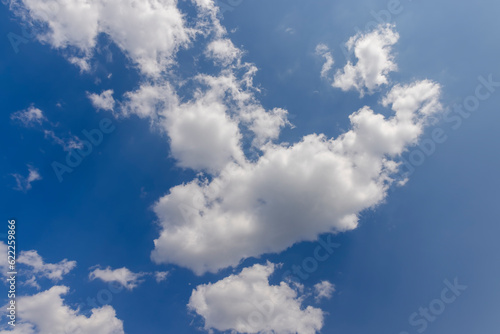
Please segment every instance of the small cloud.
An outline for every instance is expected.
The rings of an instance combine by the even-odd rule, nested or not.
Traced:
[[[325,58],[325,62],[322,67],[321,74],[321,78],[326,78],[331,70],[334,64],[334,60],[332,55],[328,47],[324,44],[318,44],[315,50],[316,54]]]
[[[399,34],[394,30],[394,26],[389,24],[381,24],[374,31],[364,34],[360,33],[350,38],[346,45],[348,50],[352,51],[357,59],[355,64],[348,62],[343,69],[339,69],[336,74],[332,85],[344,91],[354,89],[358,91],[362,98],[367,90],[370,95],[375,89],[384,84],[388,84],[388,74],[393,71],[397,71],[397,66],[394,62],[394,57],[392,54],[392,46],[399,40]]]
[[[33,280],[31,285],[36,286],[36,278],[34,281],[35,276],[48,278],[54,281],[62,280],[63,276],[68,273],[76,267],[76,261],[69,261],[66,259],[54,264],[50,263],[45,263],[42,257],[38,254],[36,250],[31,250],[29,251],[22,251],[19,256],[17,260],[18,263],[23,264],[32,268],[31,273],[35,275],[30,281]]]
[[[37,124],[41,125],[44,120],[46,120],[46,118],[41,110],[37,108],[32,105],[27,109],[15,112],[11,115],[11,120],[18,121],[22,123],[25,127],[31,127]]]
[[[51,130],[44,130],[44,135],[46,139],[51,138],[55,144],[60,145],[63,149],[65,151],[70,151],[74,149],[80,149],[84,146],[83,145],[81,141],[77,136],[73,136],[68,139],[63,139],[59,137]]]
[[[24,285],[33,287],[37,289],[38,290],[42,289],[41,288],[37,281],[35,276],[32,276],[32,278],[24,282]]]
[[[114,91],[111,89],[109,90],[104,91],[100,94],[91,93],[87,93],[88,98],[90,99],[93,106],[98,110],[105,110],[112,111],[114,110],[115,102],[113,95]],[[109,74],[108,79],[112,76],[110,75]]]
[[[105,282],[114,282],[118,283],[125,288],[131,291],[144,281],[139,279],[147,274],[145,273],[135,273],[131,271],[125,267],[113,270],[109,266],[105,269],[96,269],[92,271],[89,275],[90,280],[100,279]]]
[[[155,278],[157,283],[159,283],[166,280],[169,274],[169,272],[168,271],[164,271],[162,272],[156,271],[154,274]]]
[[[331,283],[328,281],[323,281],[313,286],[315,287],[314,288],[315,292],[315,298],[317,302],[324,298],[326,299],[330,299],[335,291],[335,285]]]
[[[29,174],[25,177],[17,173],[11,175],[15,178],[16,182],[16,187],[14,187],[14,190],[22,191],[25,192],[31,189],[32,187],[31,183],[38,180],[41,180],[42,178],[37,169],[30,165],[28,165]]]
[[[230,39],[216,39],[208,45],[205,54],[216,61],[221,63],[225,65],[229,65],[234,61],[240,59],[243,53],[241,50],[234,46],[234,45]]]

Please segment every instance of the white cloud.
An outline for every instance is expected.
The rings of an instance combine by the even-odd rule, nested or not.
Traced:
[[[24,281],[26,282],[22,283],[27,286],[30,286],[36,288],[38,290],[42,289],[41,288],[37,281],[36,276],[33,276],[29,279]]]
[[[398,41],[399,37],[398,33],[394,30],[394,26],[388,24],[386,25],[380,25],[372,32],[365,34],[360,33],[350,38],[346,45],[349,51],[353,51],[357,61],[355,65],[348,61],[343,70],[338,70],[334,79],[333,86],[340,88],[344,91],[355,89],[359,91],[362,97],[367,90],[370,93],[380,86],[389,82],[387,76],[389,72],[397,70],[393,55],[391,53],[393,45]]]
[[[15,179],[16,181],[16,186],[14,189],[16,190],[25,192],[31,189],[32,187],[31,183],[35,181],[41,180],[42,178],[38,171],[35,167],[28,165],[28,169],[29,173],[28,176],[25,177],[17,173],[11,174]]]
[[[332,55],[328,47],[324,44],[318,44],[315,50],[317,55],[321,56],[325,59],[325,63],[323,64],[321,72],[321,76],[322,78],[326,78],[333,67],[334,63],[334,60]]]
[[[33,106],[30,106],[30,107],[24,110],[18,111],[11,114],[11,119],[20,121],[25,127],[29,127],[33,126],[37,124],[41,125],[44,120],[46,120],[46,118],[41,110]]]
[[[233,159],[242,159],[243,155],[239,147],[240,135],[237,123],[226,114],[226,107],[214,93],[201,93],[195,99],[181,104],[169,84],[155,85],[144,84],[136,91],[125,94],[128,100],[124,106],[125,114],[133,113],[143,117],[148,117],[169,134],[171,154],[178,162],[179,166],[191,169],[216,171],[221,169],[227,162]]]
[[[105,269],[100,269],[98,268],[92,271],[89,275],[90,280],[100,279],[105,282],[117,282],[125,288],[129,290],[132,290],[144,281],[140,278],[147,274],[143,273],[135,273],[124,267],[122,268],[112,270],[109,266]]]
[[[236,60],[241,58],[242,54],[241,50],[235,47],[231,40],[226,38],[218,39],[213,41],[207,46],[206,53],[208,56],[224,65],[228,65]]]
[[[384,200],[389,186],[392,182],[391,175],[397,171],[397,156],[416,142],[423,129],[426,117],[440,109],[439,98],[440,86],[430,81],[423,81],[408,85],[395,87],[384,100],[384,105],[391,105],[395,115],[389,118],[376,114],[366,106],[350,116],[352,129],[335,139],[313,134],[306,136],[298,143],[291,145],[266,145],[262,156],[256,162],[230,163],[211,181],[200,179],[170,189],[170,193],[159,200],[153,208],[163,229],[156,240],[152,258],[156,263],[171,263],[190,268],[199,275],[207,271],[215,272],[221,268],[237,265],[242,259],[268,253],[282,251],[298,242],[316,240],[319,234],[352,230],[357,226],[358,214],[365,209],[372,208]]]
[[[216,329],[222,331],[235,331],[239,333],[313,334],[320,330],[323,325],[323,310],[309,306],[303,308],[301,296],[285,282],[275,285],[269,285],[269,277],[274,271],[275,265],[270,262],[265,265],[256,264],[252,267],[243,269],[239,275],[232,275],[212,284],[200,285],[193,292],[187,306],[205,319],[205,330]]]
[[[84,2],[80,0],[48,0],[42,3],[34,0],[22,0],[23,6],[17,8],[17,12],[36,21],[49,23],[44,35],[38,35],[41,40],[70,53],[69,60],[85,68],[89,68],[88,62],[96,46],[97,34],[104,33],[138,64],[143,73],[150,76],[136,91],[125,94],[125,103],[121,104],[123,115],[136,114],[140,117],[150,117],[153,124],[158,125],[169,134],[172,155],[181,167],[218,173],[229,161],[241,161],[245,158],[241,148],[240,122],[244,124],[255,136],[253,144],[258,147],[278,137],[280,129],[287,124],[286,111],[279,108],[267,112],[254,100],[252,80],[257,68],[241,61],[243,53],[226,37],[226,31],[216,17],[218,9],[214,2],[209,0],[196,0],[197,14],[195,24],[186,23],[174,0],[150,0],[137,3],[131,0],[121,1],[117,0]],[[230,69],[223,69],[217,76],[200,75],[191,79],[201,86],[190,99],[176,96],[175,89],[185,84],[186,80],[175,81],[174,76],[169,76],[170,83],[158,77],[173,61],[173,57],[179,48],[190,44],[196,34],[204,38],[206,56]],[[91,100],[99,107],[111,109],[112,97],[109,91],[99,95],[91,95]],[[70,51],[71,47],[81,51],[79,55]],[[237,79],[233,71],[243,74]]]
[[[155,278],[157,283],[159,283],[166,280],[169,274],[169,272],[168,271],[164,271],[160,272],[161,271],[156,271],[154,274]]]
[[[88,98],[90,99],[92,104],[96,109],[100,110],[104,110],[113,111],[115,105],[115,101],[113,97],[114,90],[110,89],[105,91],[104,90],[101,94],[91,93],[87,93]]]
[[[80,139],[76,136],[69,135],[69,139],[64,139],[57,136],[53,130],[44,130],[44,136],[46,139],[49,138],[56,144],[60,146],[66,151],[70,151],[74,149],[80,149],[84,146],[83,145]]]
[[[172,63],[174,55],[179,48],[188,44],[193,36],[195,31],[185,25],[182,14],[177,7],[177,0],[149,0],[145,1],[123,0],[97,0],[93,1],[73,0],[21,0],[22,4],[16,10],[18,14],[37,22],[45,23],[48,28],[37,36],[40,41],[48,43],[56,48],[69,51],[70,47],[76,48],[79,52],[70,52],[69,60],[78,65],[84,70],[90,69],[88,62],[94,51],[99,33],[105,34],[127,55],[136,63],[144,74],[156,76],[164,70]]]
[[[65,333],[96,334],[124,334],[122,321],[116,318],[115,310],[110,306],[106,306],[92,309],[92,313],[89,317],[79,314],[79,310],[74,310],[67,306],[61,296],[67,294],[70,289],[65,286],[55,286],[50,289],[31,296],[18,297],[16,301],[17,309],[18,321],[14,330],[6,330],[11,326],[5,325],[4,330],[0,330],[0,334],[42,334]],[[5,310],[7,306],[1,308]]]
[[[241,146],[242,135],[240,131],[240,125],[246,126],[254,135],[254,146],[258,147],[278,137],[281,128],[288,124],[286,110],[278,108],[267,111],[256,101],[253,94],[252,79],[255,72],[255,67],[245,65],[245,73],[240,80],[235,75],[232,70],[223,70],[219,76],[199,75],[194,79],[198,85],[192,99],[182,102],[175,92],[173,86],[167,83],[144,83],[135,91],[124,94],[126,99],[122,106],[122,114],[126,116],[135,114],[142,118],[148,118],[157,126],[165,131],[169,137],[172,156],[177,160],[179,166],[216,173],[232,161],[243,162],[245,158]]]
[[[328,281],[323,281],[314,285],[315,295],[316,302],[324,298],[326,299],[330,299],[335,291],[335,285],[334,285]]]
[[[32,250],[28,251],[22,251],[19,255],[17,262],[28,266],[32,267],[31,272],[39,277],[45,277],[50,279],[54,281],[58,281],[62,279],[64,275],[68,273],[76,267],[76,261],[69,261],[66,259],[54,264],[49,263],[45,263],[41,257],[36,250]]]

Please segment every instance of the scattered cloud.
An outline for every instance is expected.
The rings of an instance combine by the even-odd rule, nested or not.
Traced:
[[[235,47],[231,40],[227,38],[220,38],[222,39],[217,39],[208,44],[206,51],[207,56],[216,61],[224,65],[228,65],[241,58],[242,54],[241,50]]]
[[[92,309],[90,317],[79,314],[79,310],[74,310],[65,304],[62,296],[69,292],[69,288],[65,286],[55,286],[50,289],[31,296],[18,297],[15,303],[23,306],[17,309],[18,320],[16,326],[13,330],[6,330],[10,325],[3,325],[0,329],[0,334],[41,334],[64,333],[99,334],[124,334],[123,323],[121,320],[117,319],[115,310],[110,306],[106,306]],[[1,308],[7,310],[7,305]]]
[[[57,136],[53,130],[44,130],[44,135],[46,139],[49,138],[56,144],[62,147],[64,151],[70,151],[76,149],[80,149],[84,146],[83,145],[81,141],[77,136],[73,136],[70,134],[68,139],[64,139]]]
[[[269,333],[284,334],[288,333],[307,334],[313,334],[320,330],[323,325],[323,310],[309,306],[303,308],[302,300],[297,291],[284,282],[277,285],[270,285],[269,280],[275,269],[275,265],[270,262],[265,265],[256,264],[252,267],[243,269],[240,274],[227,277],[217,282],[198,286],[194,289],[189,301],[188,308],[204,318],[206,330],[233,331],[240,333]]]
[[[334,65],[334,60],[332,55],[328,47],[324,44],[318,44],[315,50],[317,55],[322,56],[325,60],[325,62],[322,67],[321,73],[321,77],[323,78],[327,78]]]
[[[63,276],[67,274],[76,267],[76,261],[69,261],[66,259],[54,264],[50,263],[45,263],[43,259],[36,250],[31,250],[29,251],[22,251],[17,259],[17,263],[23,264],[32,268],[30,272],[34,274],[38,277],[45,277],[54,281],[62,280]]]
[[[141,278],[147,274],[143,273],[135,273],[124,267],[122,268],[112,270],[109,266],[105,269],[94,269],[89,275],[90,280],[100,279],[105,282],[114,282],[118,283],[125,288],[131,291],[144,281]]]
[[[46,120],[46,118],[41,110],[33,106],[31,106],[24,110],[18,111],[11,114],[11,120],[19,121],[26,127],[31,127],[37,124],[40,125]]]
[[[323,281],[314,285],[315,295],[315,297],[316,301],[320,301],[322,299],[330,299],[335,291],[335,285],[334,285],[328,281]]]
[[[389,72],[397,70],[397,66],[394,62],[394,57],[391,53],[392,47],[399,39],[399,35],[394,29],[394,25],[385,24],[381,24],[373,31],[365,34],[359,33],[349,39],[346,44],[348,51],[353,51],[357,61],[355,65],[349,61],[342,70],[338,70],[334,78],[333,86],[346,91],[353,89],[359,91],[362,97],[367,91],[370,94],[381,85],[388,84],[388,80],[387,76]]]
[[[157,283],[159,283],[166,280],[169,274],[169,272],[167,271],[156,271],[154,274],[155,278]]]
[[[38,290],[42,289],[41,288],[37,281],[36,276],[32,276],[30,279],[26,280],[23,284],[27,285],[25,286],[30,286],[36,288]]]
[[[98,110],[103,110],[112,111],[114,110],[115,102],[113,95],[114,91],[111,89],[104,91],[100,94],[92,93],[87,93],[88,98],[90,99],[93,106]]]
[[[34,167],[30,165],[27,165],[29,173],[26,177],[21,175],[17,173],[11,174],[15,179],[16,181],[16,187],[14,187],[14,190],[25,192],[31,189],[32,187],[31,183],[35,181],[42,180],[42,178],[38,170]]]

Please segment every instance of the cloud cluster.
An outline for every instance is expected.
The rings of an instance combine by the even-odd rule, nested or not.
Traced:
[[[173,187],[169,193],[158,201],[154,208],[163,229],[155,244],[152,259],[159,263],[174,263],[191,269],[199,274],[209,271],[214,272],[225,267],[237,265],[242,259],[272,252],[280,252],[298,242],[315,240],[320,233],[348,231],[356,228],[359,212],[375,206],[384,200],[388,187],[392,181],[391,175],[397,171],[397,157],[408,147],[416,143],[428,116],[440,110],[439,98],[440,88],[438,84],[426,80],[403,86],[395,86],[383,100],[383,105],[392,107],[394,115],[390,118],[374,112],[367,106],[350,115],[352,129],[337,138],[327,138],[323,135],[312,134],[306,136],[299,142],[292,145],[266,145],[258,160],[227,164],[220,174],[210,179],[196,179],[189,183]]]
[[[191,295],[188,306],[192,310],[204,318],[206,330],[215,329],[222,331],[236,331],[240,333],[313,334],[320,330],[323,324],[323,313],[320,309],[310,306],[302,307],[302,298],[297,291],[284,282],[277,285],[270,285],[269,280],[275,269],[275,265],[270,262],[265,265],[257,265],[243,269],[239,275],[231,275],[215,283],[197,286]]]
[[[193,97],[187,100],[181,99],[176,92],[174,85],[168,82],[144,83],[136,90],[125,94],[125,99],[121,107],[121,114],[127,116],[134,115],[151,120],[153,124],[166,132],[169,138],[171,153],[180,167],[216,173],[220,171],[230,162],[244,163],[245,155],[241,146],[243,137],[241,129],[244,128],[251,134],[253,146],[259,148],[269,142],[278,138],[281,128],[289,124],[286,110],[279,108],[266,111],[254,97],[254,88],[251,81],[256,70],[254,66],[246,64],[234,69],[226,69],[216,76],[201,74],[192,79],[197,87]],[[240,78],[234,73],[239,70],[244,73]]]
[[[79,314],[78,310],[73,310],[69,306],[65,305],[62,296],[69,292],[69,288],[65,286],[55,286],[50,289],[31,296],[18,297],[16,303],[18,304],[17,313],[19,320],[13,330],[0,329],[0,334],[42,334],[65,333],[98,334],[124,334],[122,321],[117,318],[114,310],[110,305],[92,309],[90,317]],[[1,308],[6,310],[7,306]]]
[[[117,319],[115,311],[110,305],[99,308],[92,308],[90,317],[80,314],[79,309],[75,310],[66,305],[62,296],[68,294],[69,288],[63,285],[56,285],[42,292],[32,295],[16,296],[16,307],[17,313],[16,326],[12,327],[4,323],[0,327],[0,334],[42,334],[65,333],[98,334],[124,334],[122,321]],[[55,281],[59,281],[76,266],[76,262],[65,259],[55,264],[45,262],[36,250],[22,251],[17,259],[17,265],[24,266],[19,272],[20,276],[33,276],[28,280],[24,280],[24,284],[41,289],[36,280],[43,277]],[[7,272],[6,258],[0,264],[1,273]],[[3,254],[7,254],[7,246],[0,240],[0,250]],[[3,314],[7,309],[8,305],[2,306]]]
[[[88,95],[95,108],[112,111],[117,117],[139,116],[167,134],[172,155],[178,166],[200,172],[194,180],[174,187],[154,204],[154,209],[161,229],[151,256],[156,263],[170,263],[191,269],[198,275],[237,265],[245,258],[280,252],[299,242],[316,240],[320,234],[347,231],[357,227],[359,213],[383,202],[398,170],[398,158],[406,149],[416,144],[429,118],[442,109],[439,102],[440,86],[430,80],[394,85],[380,102],[387,109],[383,114],[374,112],[368,105],[350,114],[350,129],[336,138],[314,133],[305,136],[294,143],[276,143],[282,128],[289,125],[287,111],[281,108],[265,109],[255,95],[260,91],[252,82],[258,68],[243,61],[244,53],[231,42],[216,16],[218,9],[213,0],[193,0],[197,7],[197,22],[189,26],[174,0],[93,0],[19,0],[18,13],[46,26],[38,38],[56,48],[67,51],[69,60],[87,70],[100,33],[106,35],[136,64],[143,75],[138,89],[123,94],[123,101],[115,102],[112,90]],[[313,334],[323,326],[323,312],[310,306],[302,309],[302,297],[284,281],[276,286],[268,284],[275,267],[270,263],[245,269],[238,275],[232,275],[212,284],[200,285],[194,291],[187,306],[205,319],[205,328],[250,333],[264,332]],[[382,25],[371,32],[354,35],[346,44],[358,60],[338,70],[332,80],[332,85],[345,91],[355,89],[363,96],[389,83],[389,73],[397,69],[391,49],[400,37],[391,25]],[[188,79],[174,69],[176,51],[190,45],[200,35],[203,53],[216,69],[210,74],[200,73]],[[105,268],[92,271],[89,278],[117,282],[131,290],[139,284],[142,273],[136,274],[125,268],[117,269]],[[54,291],[42,296],[68,317],[81,317],[63,305],[60,296],[66,292],[63,287],[54,287]],[[320,44],[315,51],[325,59],[320,75],[327,78],[333,67],[334,60],[326,45]],[[334,290],[332,283],[322,282],[315,286],[316,299],[330,298]],[[110,321],[106,330],[97,333],[120,332],[122,323]],[[102,308],[96,314],[107,313],[101,318],[116,319],[112,310]],[[26,118],[31,123],[40,122],[36,112]],[[82,325],[98,317],[81,319]],[[46,320],[35,319],[31,322],[42,328],[39,322]],[[161,281],[166,275],[160,274],[156,278]]]

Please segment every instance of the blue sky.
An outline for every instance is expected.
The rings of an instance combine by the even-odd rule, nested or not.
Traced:
[[[8,219],[16,219],[18,267],[16,328],[2,315],[0,333],[248,333],[471,333],[493,333],[498,328],[499,286],[497,203],[499,199],[498,159],[500,86],[497,2],[408,1],[312,1],[153,1],[132,5],[133,1],[51,1],[17,0],[0,6],[1,53],[1,212],[5,222],[0,249],[4,253]],[[102,133],[101,141],[59,181],[53,162],[67,165],[67,154],[85,151],[86,132]],[[5,283],[0,299],[6,305],[8,287]],[[354,52],[346,53],[345,43],[351,39]]]

